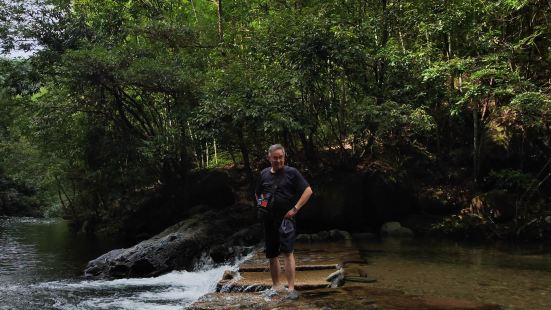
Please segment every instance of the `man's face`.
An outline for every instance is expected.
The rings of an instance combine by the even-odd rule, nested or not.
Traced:
[[[283,168],[285,160],[285,156],[282,149],[277,149],[273,151],[272,151],[268,157],[269,160],[271,164],[273,170],[276,171],[282,168]]]

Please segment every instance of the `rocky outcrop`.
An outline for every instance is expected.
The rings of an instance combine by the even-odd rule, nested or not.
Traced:
[[[245,205],[237,205],[221,210],[211,210],[199,213],[170,227],[152,238],[145,240],[130,248],[113,250],[89,262],[85,271],[85,276],[94,278],[151,277],[174,270],[191,270],[203,255],[208,255],[217,263],[248,253],[262,238],[261,224],[257,223],[254,207]]]
[[[404,227],[398,222],[387,222],[381,226],[380,232],[381,236],[386,237],[413,237],[414,235],[413,231],[411,229]]]

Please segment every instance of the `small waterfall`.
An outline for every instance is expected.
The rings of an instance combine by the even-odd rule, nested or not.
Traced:
[[[134,309],[159,309],[163,310],[182,309],[209,292],[215,292],[217,284],[226,270],[237,271],[241,263],[250,257],[248,256],[237,260],[232,263],[214,267],[210,257],[204,255],[196,263],[196,271],[191,272],[185,271],[174,271],[154,278],[137,278],[106,280],[95,280],[75,282],[61,281],[47,282],[34,285],[34,289],[45,292],[49,291],[51,296],[56,296],[53,307],[57,309]]]

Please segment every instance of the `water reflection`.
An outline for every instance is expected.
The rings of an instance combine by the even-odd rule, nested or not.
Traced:
[[[548,248],[542,245],[482,244],[464,244],[446,241],[386,239],[380,242],[360,243],[358,246],[363,257],[368,260],[370,275],[376,278],[378,287],[399,289],[407,293],[455,298],[502,305],[507,309],[551,309],[551,256]]]
[[[438,263],[460,265],[470,268],[488,266],[494,266],[513,269],[525,269],[551,272],[551,249],[542,244],[513,244],[497,243],[493,244],[485,243],[460,243],[447,240],[415,239],[394,239],[385,239],[380,242],[361,243],[358,245],[360,251],[364,256],[368,256],[376,250],[381,253],[384,252],[385,257],[398,257],[413,261]]]
[[[59,219],[41,219],[0,217],[0,273],[0,283],[4,282],[17,283],[35,282],[39,280],[51,280],[55,279],[80,276],[84,267],[89,260],[115,247],[125,245],[114,240],[100,240],[77,235],[71,233],[67,222]]]

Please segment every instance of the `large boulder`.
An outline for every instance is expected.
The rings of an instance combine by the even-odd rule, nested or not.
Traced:
[[[245,254],[262,239],[260,224],[256,220],[254,208],[244,205],[237,205],[223,210],[214,210],[198,213],[168,228],[154,237],[141,242],[130,248],[113,250],[89,262],[85,271],[85,276],[91,278],[112,278],[145,277],[156,276],[174,270],[191,270],[204,255],[212,255],[213,261],[218,262]],[[224,252],[224,248],[231,249]]]

